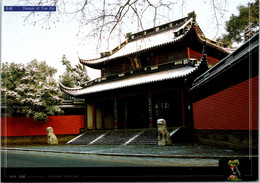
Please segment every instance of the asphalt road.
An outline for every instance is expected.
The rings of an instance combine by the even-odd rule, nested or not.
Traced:
[[[24,151],[16,150],[1,150],[2,181],[20,182],[21,181],[36,182],[40,181],[53,182],[62,182],[64,181],[77,182],[108,181],[148,181],[178,181],[192,181],[197,180],[202,181],[209,181],[213,180],[222,181],[226,180],[229,175],[230,168],[225,161],[220,167],[218,160],[214,159],[181,158],[168,158],[146,157],[109,156],[100,155],[78,154],[47,152]],[[243,180],[257,180],[257,174],[249,174],[252,172],[247,172],[249,166],[243,165],[241,162],[241,172],[243,172]]]
[[[140,167],[171,166],[182,166],[186,167],[195,166],[218,166],[218,160],[210,159],[185,159],[171,158],[137,157],[128,157],[106,156],[81,154],[54,153],[50,152],[41,152],[23,151],[5,150],[1,150],[1,167],[12,167],[16,168],[23,167]]]

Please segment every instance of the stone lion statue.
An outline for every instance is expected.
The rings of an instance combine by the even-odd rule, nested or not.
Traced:
[[[165,146],[170,145],[172,144],[170,135],[167,129],[167,125],[165,120],[163,119],[159,119],[157,120],[158,134],[158,145]]]
[[[46,132],[47,130],[47,144],[53,145],[54,144],[58,144],[58,140],[55,134],[54,133],[53,128],[51,127],[47,127]]]

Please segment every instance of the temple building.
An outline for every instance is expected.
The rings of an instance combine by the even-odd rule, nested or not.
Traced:
[[[216,42],[206,38],[196,21],[196,15],[192,11],[187,17],[136,33],[128,33],[124,42],[120,44],[112,50],[101,53],[100,58],[85,60],[80,58],[80,63],[92,68],[101,70],[101,77],[86,83],[84,87],[78,88],[69,88],[64,86],[60,83],[61,90],[67,94],[74,97],[85,99],[85,117],[84,122],[86,130],[113,129],[134,129],[156,127],[157,119],[161,118],[165,119],[168,127],[193,127],[192,97],[188,93],[194,80],[229,54],[229,52]]]

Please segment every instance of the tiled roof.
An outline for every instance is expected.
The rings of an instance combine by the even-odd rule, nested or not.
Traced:
[[[95,59],[88,60],[80,59],[80,62],[83,64],[90,65],[94,65],[99,64],[104,62],[122,57],[128,56],[143,51],[163,45],[175,42],[179,40],[185,36],[185,32],[187,32],[191,29],[194,18],[192,17],[190,18],[183,19],[183,21],[174,26],[173,24],[171,28],[168,27],[165,31],[163,30],[159,30],[151,35],[143,36],[140,38],[135,39],[131,42],[131,38],[127,39],[125,43],[120,46],[114,52],[108,56]],[[184,34],[178,34],[179,31],[184,31],[184,27],[186,31],[182,33]]]
[[[192,31],[194,26],[197,34],[197,37],[202,44],[205,40],[207,45],[215,48],[229,54],[230,52],[224,48],[218,45],[217,42],[207,39],[203,34],[195,20],[194,16],[190,16],[164,25],[153,28],[153,32],[149,34],[149,30],[143,31],[139,33],[129,35],[125,42],[121,44],[110,52],[104,52],[104,56],[99,58],[86,60],[82,59],[79,59],[80,63],[81,63],[90,67],[97,68],[101,68],[97,65],[113,60],[118,59],[123,57],[132,56],[141,52],[145,51],[166,45],[175,43],[184,39],[187,34]]]
[[[88,86],[85,88],[68,88],[64,86],[60,83],[61,90],[70,95],[75,96],[79,96],[87,94],[96,93],[111,90],[123,88],[128,87],[145,84],[156,82],[184,77],[197,70],[201,62],[200,63],[193,66],[188,65],[181,67],[157,72],[153,73],[146,73],[138,75],[136,75],[127,78],[114,81],[104,82],[93,84],[95,85]]]
[[[233,52],[227,56],[215,65],[200,76],[194,80],[193,86],[190,90],[190,91],[194,90],[210,80],[211,79],[225,70],[226,70],[238,63],[243,61],[249,63],[249,60],[242,59],[240,58],[246,57],[246,55],[252,54],[252,50],[253,50],[259,47],[259,32],[250,39]],[[257,62],[258,62],[258,60],[254,60]]]

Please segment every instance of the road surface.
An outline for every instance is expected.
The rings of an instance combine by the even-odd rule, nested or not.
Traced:
[[[197,167],[198,166],[218,166],[218,160],[210,159],[195,159],[163,158],[145,157],[141,157],[103,156],[99,155],[77,154],[58,153],[46,152],[20,151],[8,150],[1,150],[1,156],[2,160],[1,163],[2,167],[49,167],[138,167],[171,166]]]

